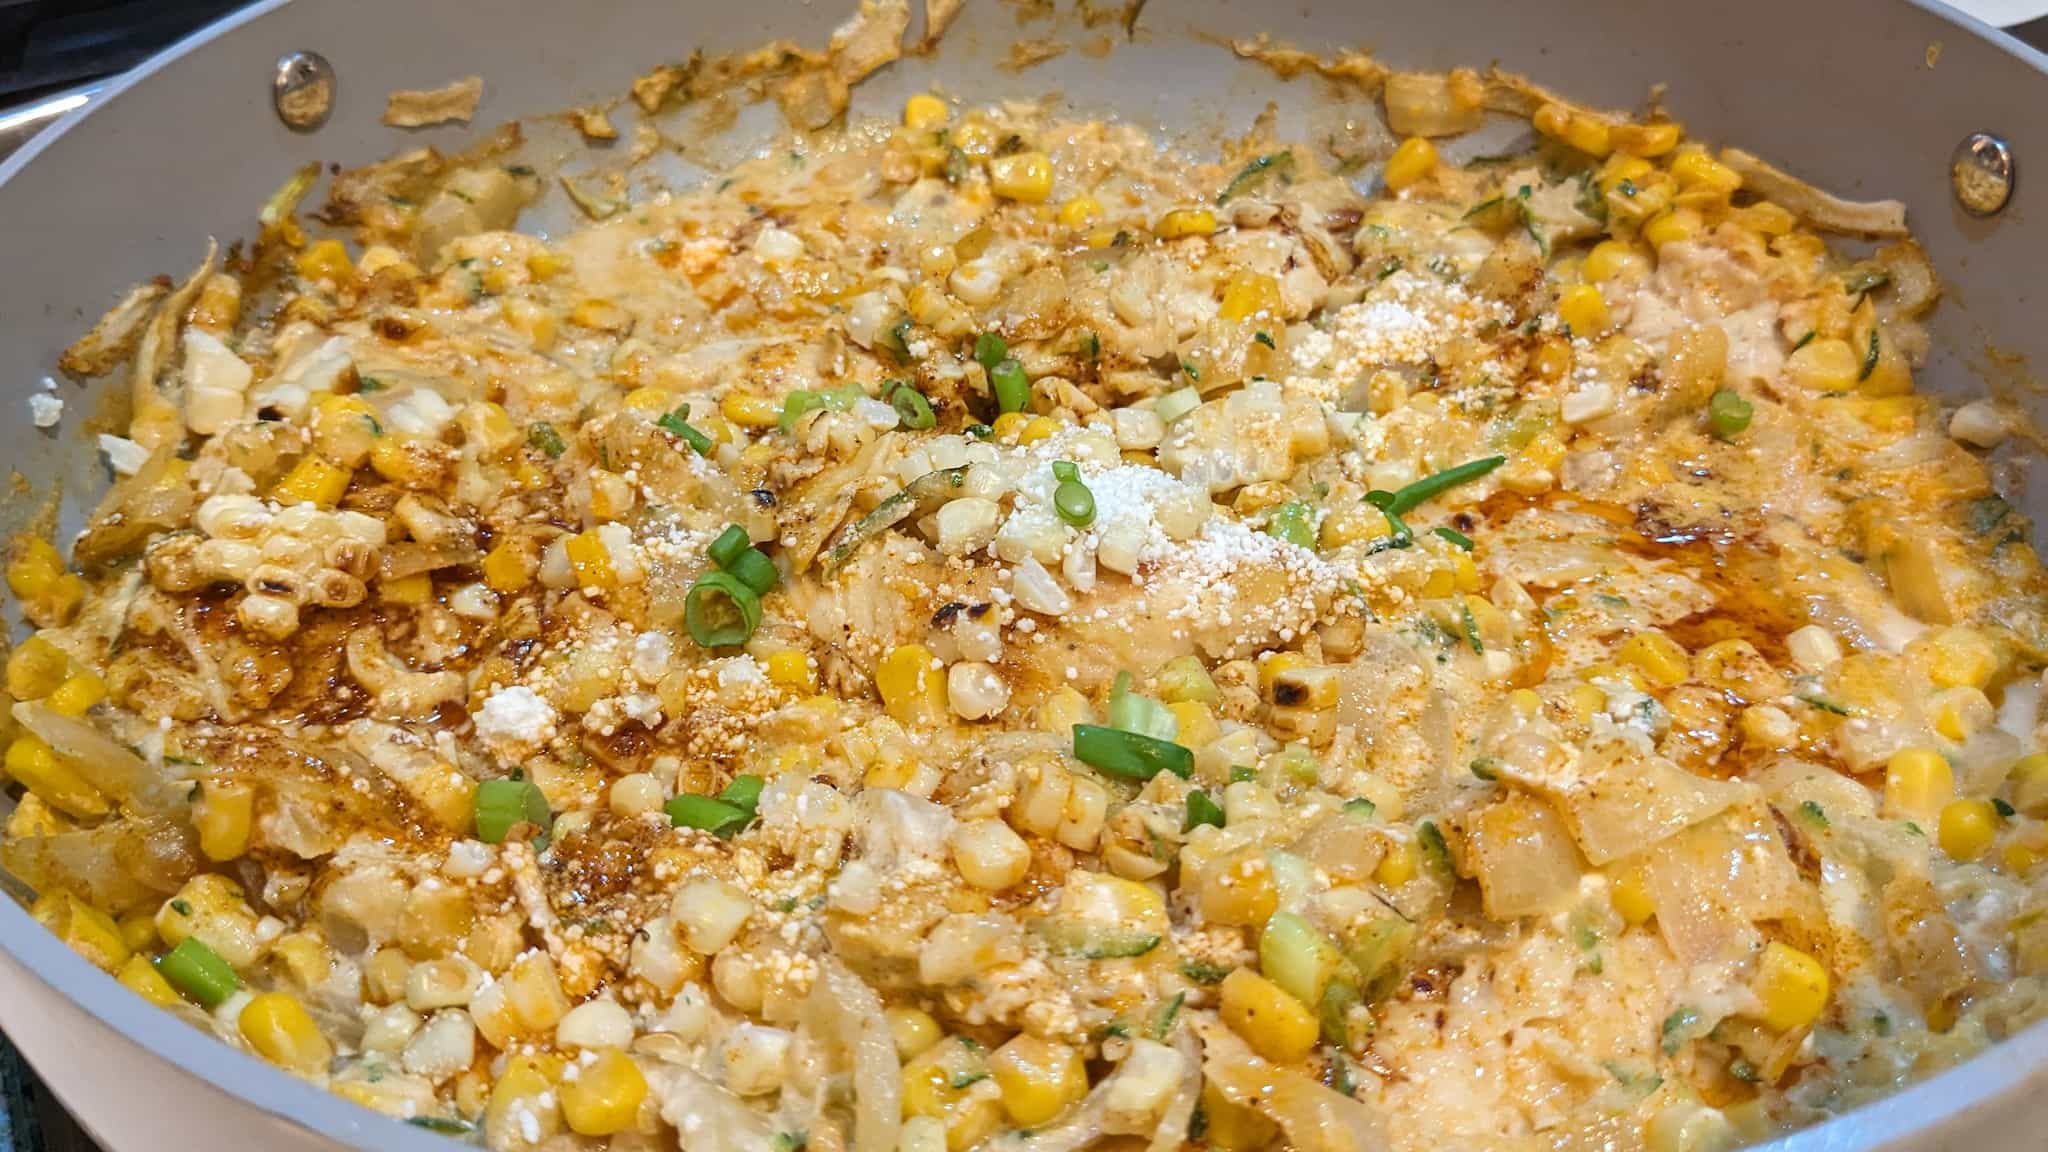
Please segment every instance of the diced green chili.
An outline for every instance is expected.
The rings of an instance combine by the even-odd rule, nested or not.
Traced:
[[[1265,527],[1266,534],[1305,549],[1314,550],[1316,543],[1316,531],[1313,523],[1312,510],[1308,504],[1296,501],[1284,504],[1271,513]]]
[[[537,785],[527,780],[502,779],[480,782],[474,792],[474,817],[478,840],[488,843],[502,843],[513,828],[520,823],[530,823],[545,831],[551,826],[552,818],[547,801]]]
[[[1183,831],[1189,831],[1198,826],[1205,825],[1220,828],[1225,827],[1225,815],[1222,808],[1204,791],[1196,790],[1189,792],[1186,801],[1186,808]]]
[[[208,946],[195,937],[188,937],[155,962],[159,973],[179,992],[209,1010],[219,1006],[240,987],[242,982],[231,966]]]
[[[1103,726],[1078,724],[1073,726],[1074,756],[1082,762],[1110,776],[1137,781],[1149,780],[1163,770],[1186,779],[1193,773],[1193,753],[1187,748],[1167,741]]]

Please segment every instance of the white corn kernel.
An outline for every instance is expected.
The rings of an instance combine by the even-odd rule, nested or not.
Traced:
[[[786,1074],[787,1062],[793,1039],[792,1033],[781,1029],[743,1023],[729,1031],[721,1045],[720,1058],[726,1087],[740,1096],[759,1096],[781,1089]]]
[[[970,885],[989,891],[1000,891],[1013,886],[1022,880],[1029,870],[1031,854],[1028,844],[1006,824],[996,820],[966,821],[955,828],[952,838],[953,857],[957,869]]]
[[[2011,431],[2008,419],[1998,406],[1988,401],[1978,400],[1962,405],[1952,417],[1949,426],[1949,434],[1955,440],[1982,449],[1995,448],[2007,438]]]
[[[631,1016],[625,1008],[610,1000],[593,1000],[577,1006],[564,1015],[556,1028],[555,1039],[559,1046],[589,1049],[624,1048],[633,1041],[634,1027]]]
[[[1836,637],[1824,627],[1810,624],[1797,629],[1788,635],[1786,641],[1789,653],[1797,666],[1808,672],[1820,672],[1840,662],[1843,656],[1841,647]]]
[[[954,713],[966,720],[983,720],[997,715],[1007,706],[1010,696],[1010,688],[993,666],[977,661],[962,661],[951,666],[948,671],[948,700]]]
[[[974,497],[966,497],[948,502],[936,512],[937,546],[940,552],[948,556],[965,556],[986,547],[994,538],[998,530],[1001,511],[1000,506],[993,500]]]
[[[671,918],[682,927],[685,941],[693,951],[703,955],[717,954],[735,938],[752,914],[753,906],[745,893],[716,878],[701,878],[689,882],[676,892],[671,905]]]
[[[451,1076],[468,1068],[475,1061],[477,1032],[474,1022],[467,1012],[458,1009],[435,1013],[407,1045],[400,1062],[407,1072],[435,1079]]]

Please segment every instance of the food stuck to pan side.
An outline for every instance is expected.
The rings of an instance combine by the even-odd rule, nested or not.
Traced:
[[[1913,390],[1937,283],[1892,206],[1841,203],[1659,120],[1595,114],[1503,77],[1365,75],[1397,134],[1366,168],[1257,135],[1210,163],[1116,125],[911,98],[900,121],[798,135],[696,188],[611,205],[603,220],[548,239],[511,230],[540,178],[494,153],[409,155],[337,177],[325,213],[352,241],[309,237],[285,188],[251,251],[136,290],[65,361],[84,376],[127,366],[133,426],[102,441],[121,478],[69,552],[23,537],[5,574],[35,632],[9,656],[4,861],[52,932],[153,1004],[357,1103],[494,1148],[1067,1152],[1074,1149],[1722,1149],[1821,1120],[1970,1055],[2041,1015],[2048,970],[2048,757],[2037,711],[2048,641],[2039,561],[1981,457],[2016,426],[1989,401],[1951,411]],[[1431,141],[1472,129],[1489,107],[1533,120],[1527,151],[1454,165]],[[1882,236],[1869,257],[1836,255],[1818,226]]]

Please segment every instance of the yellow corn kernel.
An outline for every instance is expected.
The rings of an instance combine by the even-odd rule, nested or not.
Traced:
[[[1278,1064],[1292,1064],[1305,1059],[1315,1045],[1320,1028],[1314,1014],[1277,985],[1247,968],[1235,968],[1218,988],[1222,1019],[1263,1057]]]
[[[1256,1110],[1233,1102],[1218,1088],[1213,1080],[1205,1080],[1201,1092],[1200,1108],[1207,1121],[1203,1136],[1204,1144],[1218,1152],[1255,1152],[1272,1146],[1280,1133],[1275,1122]]]
[[[24,536],[17,538],[6,571],[6,577],[10,589],[18,599],[28,600],[43,595],[63,572],[63,563],[60,555],[52,544],[40,537]]]
[[[1086,696],[1070,686],[1062,686],[1047,696],[1040,706],[1038,719],[1041,730],[1063,735],[1067,734],[1075,724],[1092,722],[1093,716],[1092,708]]]
[[[604,589],[614,586],[615,578],[609,554],[601,537],[594,531],[587,531],[567,538],[563,543],[579,587]]]
[[[676,398],[674,394],[664,389],[645,387],[635,389],[622,397],[621,404],[624,409],[658,417],[676,408]]]
[[[1766,946],[1751,987],[1763,1006],[1762,1019],[1771,1028],[1784,1033],[1812,1025],[1825,1007],[1830,993],[1830,977],[1825,967],[1812,955],[1773,940]]]
[[[949,119],[949,110],[944,101],[930,94],[922,93],[911,96],[906,100],[903,112],[903,122],[905,127],[917,132],[935,132],[944,127]]]
[[[1617,653],[1618,659],[1640,671],[1652,683],[1661,687],[1674,687],[1690,677],[1690,660],[1684,648],[1675,641],[1660,633],[1639,633],[1624,643]]]
[[[648,1094],[648,1082],[632,1057],[617,1049],[605,1049],[592,1064],[582,1065],[575,1079],[564,1081],[559,1088],[560,1103],[568,1126],[576,1133],[587,1136],[607,1136],[627,1131],[636,1125],[639,1111]]]
[[[1060,430],[1060,423],[1052,418],[1044,416],[1035,416],[1030,418],[1018,434],[1017,442],[1020,446],[1033,444],[1050,438]]]
[[[1529,688],[1515,689],[1508,697],[1509,707],[1516,715],[1525,720],[1536,718],[1543,704],[1540,695]]]
[[[1033,417],[1024,412],[1008,412],[998,415],[991,427],[994,438],[1005,443],[1016,443]]]
[[[1195,701],[1177,701],[1166,706],[1176,719],[1178,728],[1176,742],[1190,749],[1199,749],[1216,740],[1221,734],[1220,726],[1211,708],[1206,704]]]
[[[946,714],[948,698],[944,669],[927,648],[919,644],[898,646],[888,652],[878,664],[875,673],[876,684],[889,716],[904,724],[929,723]]]
[[[104,971],[114,972],[127,961],[131,953],[119,926],[111,916],[67,891],[55,890],[40,897],[30,910],[33,917],[75,952]]]
[[[2012,790],[2012,802],[2018,811],[2030,817],[2048,817],[2048,753],[2035,752],[2022,757],[2014,763],[2008,774]]]
[[[1888,760],[1885,785],[1885,806],[1893,815],[1922,820],[1933,819],[1954,796],[1955,788],[1953,769],[1945,758],[1936,750],[1924,747],[1908,747],[1897,752]]]
[[[1734,219],[1743,226],[1765,237],[1775,238],[1790,233],[1797,226],[1797,220],[1788,210],[1777,204],[1769,201],[1760,201],[1737,210]]]
[[[1612,127],[1604,120],[1597,117],[1575,114],[1566,119],[1560,138],[1572,147],[1595,157],[1603,157],[1612,151]]]
[[[1468,553],[1458,552],[1452,555],[1451,570],[1456,590],[1460,592],[1469,593],[1477,591],[1481,584],[1482,578],[1476,564]]]
[[[900,1060],[908,1061],[930,1049],[943,1038],[943,1030],[930,1014],[920,1009],[906,1006],[890,1006],[884,1010],[884,1017],[890,1029],[892,1041]]]
[[[789,648],[777,651],[768,657],[766,664],[766,675],[771,682],[784,687],[808,693],[815,692],[817,684],[816,674],[809,656],[800,649]]]
[[[1957,861],[1973,861],[1984,855],[1990,848],[1997,832],[1998,816],[1992,802],[1980,799],[1957,799],[1943,806],[1938,818],[1938,841],[1943,851]]]
[[[2002,864],[2006,872],[2023,880],[2028,874],[2043,858],[2039,852],[2022,844],[2015,843],[2005,846],[2000,855]]]
[[[1202,870],[1198,880],[1197,901],[1205,919],[1214,923],[1250,927],[1261,927],[1277,907],[1278,894],[1269,865],[1262,852],[1255,847],[1248,847],[1228,854]]]
[[[1787,358],[1787,373],[1793,381],[1810,390],[1825,392],[1847,392],[1853,388],[1861,369],[1860,358],[1847,341],[1835,338],[1821,338],[1810,341]]]
[[[1216,232],[1217,222],[1213,212],[1206,208],[1173,209],[1163,215],[1154,231],[1159,238],[1168,240],[1191,236],[1206,236]]]
[[[340,284],[353,276],[354,266],[343,244],[339,240],[327,239],[315,243],[298,254],[295,263],[299,276],[311,281],[329,280]]]
[[[365,248],[363,255],[357,263],[357,272],[365,277],[372,277],[383,271],[395,269],[408,278],[418,276],[418,269],[395,248],[382,244],[374,244]]]
[[[1929,677],[1940,688],[1963,687],[1982,689],[1988,686],[1998,671],[2000,662],[1998,650],[1989,638],[1976,629],[1958,626],[1941,629],[1932,639],[1927,652]]]
[[[285,934],[273,942],[269,956],[275,964],[294,985],[306,990],[323,984],[330,978],[333,968],[333,953],[323,940],[311,930]]]
[[[9,656],[6,665],[6,687],[9,695],[18,700],[42,699],[55,691],[71,674],[72,663],[69,654],[38,634],[25,639]]]
[[[380,599],[383,603],[406,606],[423,606],[433,599],[433,583],[430,573],[419,573],[404,578],[380,580],[378,586]]]
[[[1582,264],[1582,273],[1586,279],[1596,284],[1619,280],[1634,281],[1647,276],[1651,269],[1649,256],[1634,245],[1623,241],[1609,239],[1600,242],[1589,252]]]
[[[1325,551],[1337,549],[1352,543],[1388,535],[1390,530],[1382,513],[1368,505],[1342,505],[1330,511],[1324,518],[1319,529],[1318,546]]]
[[[497,542],[482,562],[484,581],[491,590],[503,594],[513,593],[527,586],[534,576],[534,563],[527,550],[516,545],[510,537]]]
[[[903,1117],[930,1117],[944,1123],[948,1152],[964,1152],[992,1134],[1003,1120],[1000,1092],[986,1073],[986,1061],[963,1041],[956,1038],[937,1044],[904,1064],[901,1076]]]
[[[1995,717],[1995,708],[1983,692],[1975,687],[1954,687],[1937,692],[1929,703],[1928,714],[1934,730],[1947,740],[1960,743],[1989,726]]]
[[[323,1072],[333,1055],[332,1046],[303,1005],[294,997],[285,993],[272,992],[255,995],[243,1009],[238,1020],[238,1029],[250,1046],[271,1063],[287,1070],[309,1075]]]
[[[610,522],[622,519],[633,509],[637,501],[637,488],[620,474],[603,469],[593,469],[589,475],[589,510],[592,517],[600,522]]]
[[[1613,194],[1622,188],[1624,184],[1641,186],[1655,174],[1656,168],[1643,158],[1625,154],[1617,154],[1608,158],[1599,170],[1596,181],[1603,196]]]
[[[253,817],[254,790],[243,784],[208,781],[201,785],[199,802],[194,806],[193,819],[199,835],[201,850],[211,861],[222,862],[238,859],[248,851]]]
[[[1310,661],[1299,652],[1282,652],[1271,653],[1258,663],[1258,674],[1262,692],[1270,698],[1273,694],[1275,682],[1281,674],[1310,665]]]
[[[33,793],[28,791],[21,796],[14,810],[8,817],[4,826],[4,833],[7,839],[18,840],[26,838],[55,835],[68,829],[69,822]]]
[[[1628,867],[1613,877],[1610,892],[1611,901],[1616,911],[1629,925],[1640,925],[1650,920],[1655,913],[1655,907],[1647,886],[1645,876],[1640,868]]]
[[[1101,216],[1104,209],[1100,201],[1094,196],[1086,194],[1068,199],[1060,208],[1057,217],[1058,223],[1066,228],[1077,229],[1085,227]]]
[[[1414,878],[1418,869],[1419,857],[1417,845],[1411,840],[1403,838],[1391,842],[1375,868],[1374,879],[1383,886],[1390,888],[1400,887]]]
[[[1595,716],[1606,708],[1606,693],[1598,687],[1588,684],[1582,684],[1572,689],[1566,698],[1568,712],[1579,726],[1589,725]]]
[[[1279,314],[1282,303],[1278,283],[1272,276],[1256,273],[1241,273],[1231,278],[1225,289],[1219,309],[1220,317],[1229,322],[1236,323],[1250,318],[1274,316]]]
[[[182,999],[146,956],[132,955],[116,971],[116,978],[121,984],[154,1006],[167,1009],[182,1003]]]
[[[1026,152],[990,159],[989,164],[991,190],[999,197],[1029,203],[1042,203],[1050,194],[1053,181],[1051,160],[1042,152]]]
[[[131,951],[144,951],[155,947],[160,941],[155,926],[153,913],[137,909],[121,917],[118,921],[122,939]]]
[[[1609,324],[1609,312],[1603,295],[1597,286],[1590,284],[1578,284],[1565,289],[1558,300],[1557,313],[1560,322],[1568,326],[1575,337],[1592,337],[1605,331]]]
[[[1736,171],[1721,163],[1703,151],[1687,151],[1675,157],[1670,163],[1670,171],[1682,187],[1705,189],[1726,198],[1742,186],[1742,178]]]
[[[1452,595],[1456,589],[1456,574],[1449,568],[1433,569],[1424,581],[1420,594],[1427,599],[1439,599]]]
[[[527,1149],[536,1147],[559,1133],[562,1122],[561,1110],[554,1080],[558,1063],[544,1056],[513,1056],[493,1087],[484,1111],[483,1124],[486,1146],[495,1149]]]
[[[349,484],[351,473],[315,454],[308,454],[283,478],[274,486],[270,494],[273,499],[284,505],[311,503],[322,508],[332,508],[341,498]]]
[[[1688,241],[1700,234],[1704,227],[1704,222],[1698,212],[1689,208],[1679,207],[1662,213],[1646,221],[1642,229],[1642,238],[1655,248],[1660,249],[1671,243]]]
[[[740,427],[759,429],[777,426],[781,415],[781,406],[766,397],[750,393],[735,392],[727,395],[720,401],[720,411],[727,421]]]
[[[1680,126],[1674,122],[1665,121],[1645,124],[1625,123],[1614,125],[1612,131],[1612,143],[1617,152],[1636,157],[1656,157],[1667,153],[1677,146],[1682,134]]]
[[[1073,1047],[1026,1033],[1018,1035],[997,1049],[989,1058],[989,1070],[1000,1091],[1003,1108],[1012,1123],[1022,1127],[1035,1127],[1058,1117],[1088,1092],[1087,1074],[1080,1052]]]
[[[74,717],[81,716],[106,697],[106,687],[100,676],[88,669],[80,669],[61,683],[45,700],[46,707],[62,715]]]
[[[1415,185],[1433,174],[1439,163],[1438,150],[1428,138],[1412,136],[1397,147],[1386,163],[1384,171],[1385,186],[1391,191],[1399,192]]]
[[[33,735],[25,734],[16,738],[8,747],[4,761],[7,773],[44,802],[66,814],[82,818],[95,818],[106,815],[110,809],[107,799],[97,788],[74,768],[56,755],[49,745]]]

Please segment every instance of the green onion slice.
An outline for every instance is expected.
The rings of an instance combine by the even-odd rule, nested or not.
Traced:
[[[761,608],[757,594],[739,577],[725,571],[712,571],[700,576],[687,595],[685,603],[685,625],[692,638],[702,647],[711,648],[743,644],[760,624]]]
[[[1193,752],[1180,745],[1132,732],[1094,725],[1078,724],[1073,726],[1074,755],[1080,761],[1107,775],[1135,781],[1149,780],[1163,770],[1184,778],[1192,775],[1194,763]]]
[[[1006,358],[1000,361],[989,373],[999,411],[1005,413],[1022,411],[1028,406],[1030,395],[1029,380],[1021,364],[1015,359]]]
[[[1734,390],[1724,388],[1715,392],[1710,399],[1708,410],[1708,420],[1711,431],[1718,439],[1731,440],[1749,427],[1753,417],[1753,405]]]
[[[1269,518],[1264,530],[1268,535],[1305,549],[1314,550],[1316,542],[1316,533],[1309,504],[1301,502],[1289,502],[1276,509]]]
[[[780,573],[773,561],[759,549],[748,547],[730,564],[724,566],[727,572],[736,577],[759,597],[765,595],[779,583]]]
[[[516,824],[530,823],[545,831],[551,826],[551,813],[545,797],[537,786],[528,780],[501,779],[481,782],[474,793],[474,815],[478,839],[488,843],[502,843]]]
[[[936,426],[936,416],[927,398],[907,384],[891,382],[894,386],[885,385],[884,392],[903,425],[910,430],[927,430]]]
[[[1184,833],[1200,825],[1205,825],[1221,828],[1225,826],[1225,816],[1221,807],[1204,791],[1194,790],[1189,793],[1186,799],[1186,813],[1183,828]]]
[[[241,987],[241,980],[232,967],[208,946],[194,937],[188,937],[155,962],[159,973],[179,992],[209,1010],[216,1008]]]
[[[535,422],[529,426],[527,437],[528,444],[551,459],[556,459],[563,455],[566,449],[564,441],[552,424],[545,422]]]
[[[657,425],[681,439],[700,455],[709,455],[715,444],[708,435],[687,423],[690,407],[687,403],[663,416],[657,421]]]
[[[1163,703],[1131,690],[1134,681],[1130,672],[1118,672],[1113,682],[1108,708],[1110,727],[1164,741],[1172,741],[1178,734],[1178,720]]]
[[[674,826],[702,830],[723,838],[738,833],[752,818],[751,811],[712,797],[688,794],[671,798],[664,807]]]
[[[1401,516],[1428,501],[1456,487],[1483,477],[1504,463],[1505,456],[1492,456],[1468,462],[1431,475],[1405,486],[1392,494],[1388,503],[1384,505],[1375,504],[1392,517]]]
[[[707,548],[706,555],[721,569],[729,568],[740,555],[751,547],[751,539],[746,530],[737,524],[727,526]]]
[[[973,354],[975,360],[991,373],[1008,357],[1008,349],[1006,341],[999,335],[993,332],[984,332],[979,335],[975,342]]]
[[[1468,553],[1474,549],[1474,541],[1468,536],[1449,527],[1441,526],[1431,529],[1434,534]]]

